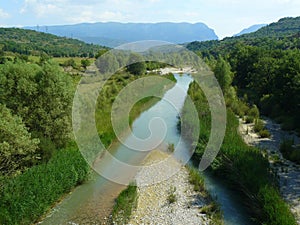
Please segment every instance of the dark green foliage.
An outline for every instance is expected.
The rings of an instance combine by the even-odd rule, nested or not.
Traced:
[[[31,224],[39,219],[63,194],[67,193],[75,186],[83,182],[88,176],[89,167],[76,147],[63,150],[57,151],[48,163],[32,167],[22,174],[6,181],[0,190],[0,224]]]
[[[63,73],[59,66],[51,62],[46,62],[41,65],[33,64],[28,64],[23,62],[11,63],[9,62],[0,66],[0,103],[6,105],[15,114],[21,117],[24,123],[29,129],[30,133],[35,137],[42,139],[47,139],[52,142],[55,146],[62,147],[68,141],[71,124],[71,111],[74,89],[72,80],[68,75]]]
[[[129,221],[132,211],[136,208],[138,195],[137,194],[137,187],[135,183],[130,183],[127,188],[121,192],[117,199],[113,209],[112,216],[113,224],[125,224]]]
[[[239,97],[247,94],[249,103],[255,104],[260,108],[262,113],[271,117],[275,118],[284,116],[286,118],[281,125],[285,129],[299,129],[299,126],[300,104],[300,47],[299,36],[300,28],[299,23],[300,17],[296,18],[286,18],[262,28],[256,32],[238,37],[226,38],[221,41],[199,42],[195,42],[188,44],[188,48],[195,51],[200,55],[208,59],[222,57],[229,62],[234,74],[233,84],[237,87]]]
[[[39,139],[32,139],[30,134],[22,121],[20,117],[11,114],[11,111],[4,106],[0,104],[0,177],[8,177],[20,173],[25,169],[31,166],[35,163],[37,159],[37,155],[36,151],[38,147]]]
[[[280,150],[284,157],[287,159],[297,163],[300,164],[300,149],[299,145],[297,148],[294,144],[294,140],[290,139],[287,139],[283,140],[280,146]]]
[[[264,130],[259,131],[259,136],[262,138],[270,138],[271,136],[270,132],[266,129],[262,129]]]
[[[219,57],[219,58],[214,69],[214,73],[222,90],[225,95],[227,94],[231,85],[233,77],[229,63],[225,61],[222,57]]]
[[[158,62],[152,61],[148,61],[144,64],[146,64],[146,69],[150,71],[166,67],[168,65],[165,63]]]
[[[254,127],[254,131],[257,133],[261,131],[265,128],[265,126],[262,120],[258,119],[256,119],[255,122]]]
[[[35,31],[16,28],[0,28],[0,45],[3,45],[2,50],[7,52],[11,52],[23,54],[28,55],[36,55],[38,56],[44,53],[54,57],[94,57],[95,54],[100,51],[103,47],[95,45],[85,43],[81,41],[73,39],[60,37],[53,35]]]
[[[146,70],[146,64],[143,59],[142,55],[136,54],[131,53],[129,56],[128,60],[127,65],[126,67],[128,72],[134,75],[141,75],[145,74]]]
[[[146,70],[146,66],[144,62],[138,62],[131,64],[127,66],[128,73],[129,71],[132,74],[137,75],[141,75],[145,74]]]

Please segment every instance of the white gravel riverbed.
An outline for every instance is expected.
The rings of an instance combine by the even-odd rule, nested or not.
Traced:
[[[207,204],[209,204],[201,194],[194,191],[193,186],[189,182],[189,175],[187,169],[174,159],[165,153],[157,151],[153,151],[149,156],[147,160],[147,165],[163,160],[165,158],[169,159],[157,167],[143,167],[136,177],[136,181],[138,186],[138,200],[137,209],[132,214],[129,224],[135,225],[140,224],[149,224],[180,225],[187,224],[191,225],[196,224],[211,224],[211,220],[208,215],[201,213],[200,209]],[[175,187],[176,188],[175,195],[177,200],[173,203],[169,203],[168,198],[170,191]],[[169,171],[178,171],[178,172],[170,178],[165,180],[165,176],[171,172]],[[162,182],[151,185],[150,182],[160,181]]]

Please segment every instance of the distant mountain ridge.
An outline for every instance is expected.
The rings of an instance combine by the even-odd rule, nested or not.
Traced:
[[[62,36],[76,38],[89,43],[104,45],[110,47],[114,47],[122,43],[146,40],[159,40],[174,43],[185,43],[195,41],[217,40],[218,38],[213,29],[209,28],[205,23],[197,23],[193,24],[189,23],[173,23],[169,22],[153,23],[126,23],[110,22],[104,23],[100,22],[98,23],[86,23],[71,25],[48,26],[32,27],[24,27],[27,29],[38,30],[57,35]]]
[[[255,24],[257,25],[253,25],[249,27],[244,29],[240,32],[237,34],[233,35],[234,37],[239,36],[250,33],[255,32],[263,27],[267,25],[268,24]]]

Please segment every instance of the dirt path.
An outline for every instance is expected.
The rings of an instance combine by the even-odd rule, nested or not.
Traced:
[[[285,138],[294,139],[296,144],[300,144],[300,138],[294,134],[286,131],[281,130],[280,125],[267,118],[263,120],[267,129],[268,129],[271,134],[271,138],[260,138],[253,130],[253,124],[245,124],[240,118],[240,123],[239,130],[246,143],[250,145],[259,147],[267,152],[271,166],[277,173],[279,180],[280,190],[283,197],[286,201],[290,204],[292,212],[295,214],[298,224],[300,224],[300,166],[288,160],[284,159],[279,149],[281,141]],[[280,159],[276,159],[276,163],[273,162],[276,157]]]
[[[173,225],[178,224],[178,225],[187,224],[191,225],[196,224],[210,224],[211,221],[206,214],[200,213],[200,208],[206,205],[205,200],[197,193],[193,190],[193,186],[188,182],[188,173],[187,169],[174,159],[170,158],[157,168],[145,167],[137,174],[136,179],[138,186],[138,196],[139,194],[137,209],[133,212],[129,224],[135,225],[140,224],[162,224],[166,225],[171,224]],[[148,157],[146,161],[146,165],[150,165],[168,158],[168,154],[158,151],[153,151]],[[168,199],[170,192],[174,187],[176,188],[175,192],[176,200],[174,203],[170,203]],[[169,179],[165,180],[164,179],[166,174],[178,169],[179,167],[179,171]],[[164,181],[153,185],[145,186],[143,184],[149,184],[155,180],[164,180]]]

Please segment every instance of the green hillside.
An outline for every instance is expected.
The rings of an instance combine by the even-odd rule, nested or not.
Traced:
[[[286,17],[288,18],[283,18],[278,21],[279,22],[272,23],[267,26],[263,27],[256,32],[248,34],[248,35],[245,36],[252,37],[266,37],[264,36],[273,37],[282,37],[286,36],[293,35],[300,32],[300,17],[292,18],[294,17]]]
[[[6,52],[10,52],[22,54],[27,55],[36,55],[38,56],[44,53],[54,57],[93,57],[100,49],[105,48],[100,46],[91,44],[87,44],[81,41],[73,39],[68,38],[60,37],[50,34],[28,30],[16,28],[0,28],[0,50]]]
[[[216,56],[221,53],[224,54],[234,48],[235,45],[240,44],[245,44],[245,45],[261,47],[265,49],[278,49],[282,50],[300,48],[300,16],[295,18],[285,18],[281,19],[277,22],[271,24],[262,28],[255,32],[235,37],[224,38],[223,40],[219,41],[193,42],[187,44],[187,48],[194,51],[201,51],[204,55],[204,57],[208,53]]]

